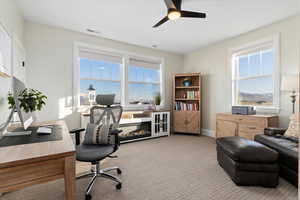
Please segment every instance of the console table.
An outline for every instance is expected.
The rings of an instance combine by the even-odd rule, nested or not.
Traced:
[[[166,110],[158,110],[156,111],[136,111],[124,112],[120,121],[120,129],[124,131],[120,135],[121,144],[123,143],[141,140],[160,137],[163,136],[170,136],[170,111]],[[81,127],[85,129],[90,120],[90,113],[81,113]]]
[[[217,120],[216,125],[216,137],[218,137],[238,136],[253,140],[255,135],[264,133],[264,128],[271,127],[278,127],[278,116],[276,115],[238,115],[227,113],[218,113],[216,117]]]

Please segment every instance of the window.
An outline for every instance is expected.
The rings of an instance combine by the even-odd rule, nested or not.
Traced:
[[[232,65],[233,97],[233,105],[245,105],[256,106],[257,109],[264,108],[279,108],[279,88],[278,53],[278,46],[275,39],[263,41],[242,49],[235,51],[232,57]]]
[[[130,59],[128,70],[128,103],[132,105],[139,104],[148,104],[154,101],[154,96],[159,93],[160,93],[160,67],[159,63],[152,63],[138,60],[134,59]]]
[[[88,93],[88,89],[91,84],[96,90],[96,94],[116,94],[115,103],[121,103],[121,72],[122,58],[115,56],[108,56],[106,55],[93,53],[85,51],[81,51],[80,54],[80,105],[89,105]]]
[[[75,92],[78,93],[78,104],[75,105],[83,106],[90,105],[88,94],[88,89],[91,84],[96,91],[96,94],[116,94],[115,103],[121,104],[128,109],[133,108],[144,108],[154,101],[154,97],[159,93],[162,97],[162,104],[164,99],[162,81],[162,60],[157,58],[149,58],[142,56],[131,55],[126,53],[111,51],[105,51],[95,48],[88,48],[84,45],[75,45],[78,55],[75,55],[78,66],[75,71],[74,85],[79,87],[78,89],[74,88]]]

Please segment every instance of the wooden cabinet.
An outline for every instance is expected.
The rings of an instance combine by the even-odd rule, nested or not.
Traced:
[[[218,120],[217,123],[217,137],[218,137],[235,136],[237,133],[238,127],[237,123],[231,121],[223,120]]]
[[[191,73],[187,74],[179,74],[175,75],[174,79],[173,102],[173,132],[179,133],[183,133],[200,134],[201,132],[201,78],[200,73]],[[190,82],[187,84],[184,82]]]
[[[259,134],[263,134],[264,128],[271,127],[278,127],[278,116],[274,115],[236,115],[224,113],[219,113],[218,115],[217,113],[216,132],[216,137],[238,136],[253,140],[255,135]]]
[[[174,125],[173,123],[174,128],[174,132],[183,133],[187,133],[200,134],[200,126],[199,115],[200,115],[199,111],[188,111],[182,112],[178,111],[174,111],[173,115],[174,119]]]
[[[184,112],[174,111],[173,114],[173,123],[174,131],[179,132],[185,132],[186,130],[186,113]]]
[[[186,114],[186,131],[187,133],[191,133],[200,134],[200,120],[199,115],[200,117],[200,112],[198,111],[187,111]]]

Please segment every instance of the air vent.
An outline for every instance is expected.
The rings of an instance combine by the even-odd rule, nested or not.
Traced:
[[[94,34],[100,34],[101,32],[97,30],[93,29],[86,29],[86,31]]]

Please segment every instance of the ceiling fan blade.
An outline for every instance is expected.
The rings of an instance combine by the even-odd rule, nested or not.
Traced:
[[[156,24],[152,27],[155,28],[161,25],[169,20],[169,18],[167,16],[161,20]]]
[[[182,10],[181,13],[181,17],[197,18],[206,18],[206,13],[201,13],[197,12],[187,11]]]
[[[182,0],[173,0],[173,2],[177,10],[181,10]]]
[[[174,0],[164,0],[165,3],[168,9],[176,9],[176,7],[173,1]]]

